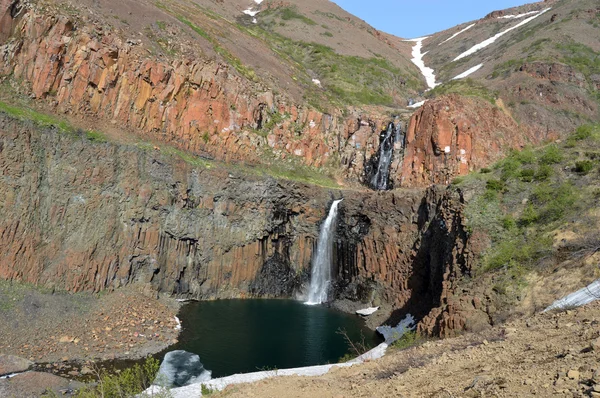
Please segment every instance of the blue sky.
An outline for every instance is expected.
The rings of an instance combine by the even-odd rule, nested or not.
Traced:
[[[332,0],[337,4],[349,12],[357,16],[379,30],[405,38],[414,38],[444,30],[468,21],[482,18],[491,11],[504,9],[529,3],[534,1],[512,0],[392,0]]]

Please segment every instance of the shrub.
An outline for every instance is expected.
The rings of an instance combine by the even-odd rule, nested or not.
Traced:
[[[508,230],[512,230],[517,227],[516,221],[512,215],[508,215],[502,219],[502,225],[504,229]]]
[[[502,162],[501,169],[501,176],[502,180],[507,180],[511,178],[515,178],[519,176],[521,164],[518,160],[513,157],[509,157]]]
[[[519,177],[521,181],[528,182],[532,182],[534,179],[535,174],[535,170],[531,168],[521,169]]]
[[[416,331],[406,331],[402,336],[402,337],[393,343],[392,342],[392,347],[400,350],[409,348],[417,345],[421,342],[421,338]]]
[[[489,168],[482,168],[480,171],[480,173],[485,174],[491,173],[492,170]]]
[[[590,160],[585,160],[581,161],[577,161],[575,164],[575,171],[578,173],[584,174],[584,175],[589,173],[593,168],[594,166],[594,162]]]
[[[80,398],[127,398],[135,396],[150,387],[155,379],[160,365],[159,361],[149,356],[143,364],[137,364],[115,375],[104,372],[98,373],[98,378],[96,386],[88,386],[78,391],[75,397]]]
[[[587,124],[589,125],[582,125],[577,128],[575,132],[575,133],[572,134],[570,138],[576,141],[580,141],[592,137],[594,130],[594,126]]]
[[[538,213],[533,205],[534,204],[529,203],[525,208],[523,211],[519,220],[519,224],[522,226],[528,226],[536,222],[539,218],[539,217]]]
[[[533,164],[536,160],[536,155],[532,148],[526,148],[519,152],[516,152],[514,155],[518,161],[522,164]]]
[[[558,146],[553,144],[548,146],[545,150],[540,159],[540,163],[547,165],[552,164],[556,164],[561,162],[563,158],[562,154]]]
[[[216,391],[203,384],[201,384],[201,395],[203,396],[207,396],[212,394]]]
[[[486,182],[486,189],[489,190],[500,192],[504,191],[506,187],[506,183],[505,182],[501,180],[492,179]]]
[[[545,164],[539,166],[533,178],[537,181],[544,181],[551,177],[552,176],[554,171],[552,167],[549,165],[545,165]]]

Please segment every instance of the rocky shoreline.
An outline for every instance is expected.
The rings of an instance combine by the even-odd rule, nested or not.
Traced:
[[[95,362],[119,359],[137,359],[160,351],[177,342],[178,331],[175,317],[181,304],[174,300],[155,296],[150,297],[133,288],[122,289],[101,295],[46,292],[36,287],[14,283],[2,282],[0,293],[0,304],[4,310],[0,312],[0,334],[4,337],[0,343],[0,354],[17,356],[36,364],[32,368],[66,376],[78,377],[82,374],[73,363],[80,363],[82,368]]]

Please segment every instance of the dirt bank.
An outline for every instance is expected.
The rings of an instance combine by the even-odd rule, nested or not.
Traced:
[[[60,293],[40,289],[32,286],[1,281],[0,289],[0,353],[14,355],[25,358],[37,363],[59,363],[76,360],[107,360],[117,358],[137,358],[160,351],[175,342],[178,334],[175,317],[179,306],[172,299],[149,297],[132,288],[119,290],[101,295]]]

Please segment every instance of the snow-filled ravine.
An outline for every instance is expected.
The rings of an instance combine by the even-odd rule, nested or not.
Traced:
[[[423,41],[429,37],[422,37],[420,38],[410,39],[405,41],[414,42],[416,44],[413,46],[412,53],[413,58],[411,60],[419,69],[425,78],[427,85],[429,89],[435,88],[439,84],[436,81],[435,73],[433,69],[426,66],[424,62],[423,58],[426,53],[422,53]]]

